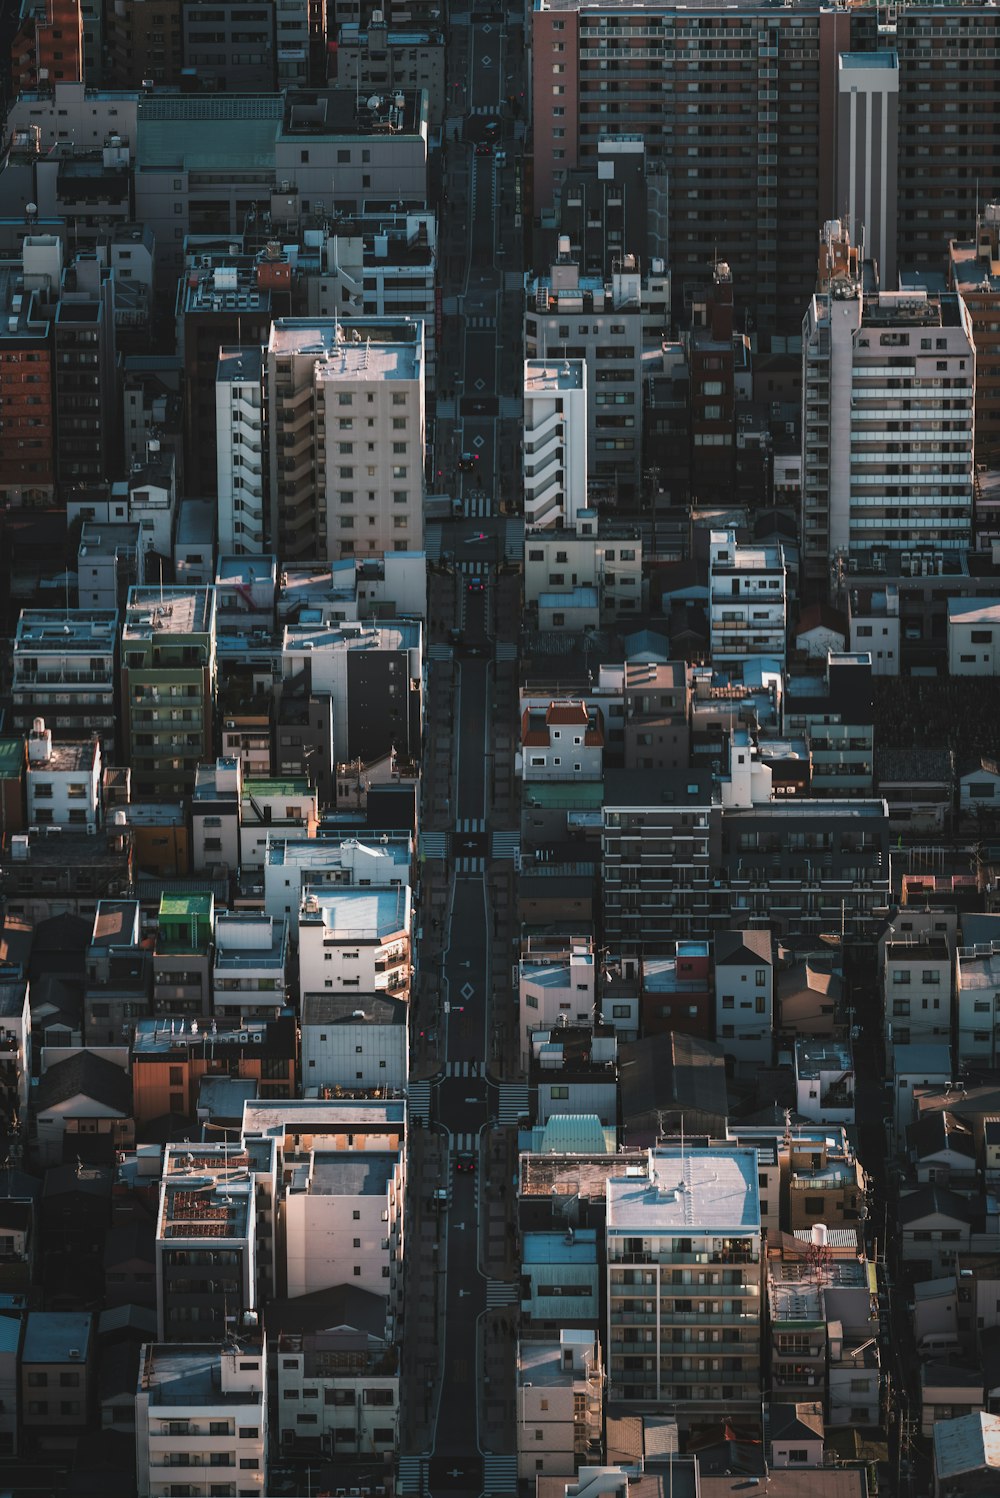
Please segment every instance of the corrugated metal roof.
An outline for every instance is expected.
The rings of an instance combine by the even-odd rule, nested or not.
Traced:
[[[211,128],[207,129],[205,119],[178,118],[180,119],[139,121],[136,161],[139,170],[176,167],[191,170],[211,170],[216,172],[229,170],[274,169],[275,143],[279,122],[277,118],[211,119]]]

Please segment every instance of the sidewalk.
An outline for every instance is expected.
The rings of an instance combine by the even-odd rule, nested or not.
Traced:
[[[441,1345],[445,1311],[446,1238],[440,1234],[440,1219],[433,1205],[433,1192],[448,1179],[447,1141],[433,1130],[416,1128],[410,1131],[409,1171],[407,1187],[407,1239],[404,1263],[404,1321],[401,1376],[401,1410],[400,1449],[412,1452],[427,1451],[432,1444],[439,1369],[437,1350]]]
[[[509,1304],[487,1311],[483,1317],[481,1342],[482,1374],[480,1389],[480,1437],[484,1449],[497,1453],[514,1451],[516,1437],[514,1391],[519,1306],[516,1299]],[[483,1153],[480,1218],[480,1264],[491,1280],[511,1281],[516,1295],[518,1266],[512,1210],[514,1196],[511,1185],[517,1161],[516,1136],[508,1129],[493,1129],[486,1135]]]

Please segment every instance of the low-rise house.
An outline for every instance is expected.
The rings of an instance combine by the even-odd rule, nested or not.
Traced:
[[[924,1116],[906,1129],[906,1141],[909,1156],[916,1179],[921,1184],[942,1184],[957,1192],[975,1192],[979,1185],[979,1172],[974,1134],[969,1125],[946,1110],[937,1110]]]
[[[952,1077],[951,1049],[946,1040],[933,1043],[894,1045],[892,1053],[892,1076],[893,1088],[892,1117],[896,1140],[905,1140],[909,1127],[916,1117],[916,1101],[919,1091],[929,1088],[945,1088]]]
[[[32,1198],[0,1197],[0,1291],[7,1294],[28,1292],[33,1282],[36,1257],[35,1207]]]
[[[646,1037],[676,1031],[711,1040],[713,1027],[710,945],[707,941],[683,940],[676,942],[674,952],[661,955],[642,957],[640,965],[640,1007],[642,1032]]]
[[[264,1495],[268,1452],[268,1423],[266,1358],[264,1342],[256,1336],[256,1316],[237,1321],[237,1335],[224,1344],[177,1345],[148,1344],[143,1348],[135,1396],[137,1498],[173,1498],[179,1468],[183,1469],[188,1489],[196,1495],[212,1493],[209,1478],[230,1492]]]
[[[952,949],[943,933],[926,932],[898,939],[892,935],[882,943],[882,983],[884,995],[885,1033],[887,1047],[893,1051],[902,1046],[949,1043],[951,1032]]]
[[[585,1026],[592,1024],[596,1011],[595,966],[592,937],[568,938],[546,936],[522,940],[518,969],[520,1053],[522,1067],[527,1067],[533,1033],[562,1024]]]
[[[410,983],[411,891],[407,885],[375,888],[340,887],[336,888],[305,886],[298,922],[300,986],[302,992],[347,991],[408,995]]]
[[[617,1037],[612,1027],[597,1024],[590,1029],[568,1025],[534,1032],[531,1037],[531,1054],[529,1062],[529,1085],[537,1097],[536,1120],[543,1125],[552,1114],[596,1115],[604,1125],[613,1126],[617,1123],[618,1099]]]
[[[523,710],[521,726],[521,747],[518,767],[525,782],[599,781],[603,773],[604,733],[604,715],[600,707],[580,701],[550,701],[545,708],[528,706]]]
[[[933,1361],[922,1363],[920,1368],[921,1434],[927,1439],[932,1439],[937,1422],[957,1419],[984,1411],[985,1392],[983,1372],[949,1363]]]
[[[1000,600],[986,598],[950,597],[947,602],[948,669],[951,676],[996,676],[1000,670]]]
[[[518,1478],[528,1482],[540,1474],[573,1478],[581,1465],[585,1467],[600,1454],[604,1406],[600,1341],[592,1330],[562,1328],[557,1340],[520,1340],[516,1354],[518,1421]]]
[[[334,1089],[405,1089],[408,1081],[409,1029],[409,1007],[405,999],[390,994],[336,993],[303,993],[301,1000],[301,1040],[303,1088],[321,1095]]]
[[[878,750],[875,764],[877,792],[887,802],[890,828],[895,831],[942,833],[950,826],[953,806],[955,773],[954,755],[950,749],[885,747]]]
[[[207,1022],[161,1019],[140,1020],[134,1027],[132,1045],[132,1077],[135,1120],[140,1127],[168,1114],[194,1119],[201,1080],[207,1076],[236,1077],[256,1081],[263,1100],[291,1098],[295,1092],[298,1045],[294,1015],[284,1013],[275,1019],[238,1021],[213,1019]]]
[[[274,836],[314,838],[318,822],[318,794],[305,778],[258,779],[249,777],[243,780],[240,808],[240,869],[263,868],[269,836]]]
[[[118,1151],[132,1147],[134,1140],[132,1093],[126,1051],[122,1052],[125,1062],[124,1066],[92,1051],[81,1050],[47,1067],[41,1076],[34,1099],[37,1157],[44,1167],[84,1158],[89,1163],[111,1164]]]
[[[963,818],[969,817],[990,822],[1000,813],[1000,764],[993,758],[982,757],[964,768],[959,775],[959,815]]]
[[[771,935],[769,930],[719,931],[714,940],[715,977],[715,1038],[738,1063],[749,1068],[772,1060],[773,997],[774,991]]]
[[[27,748],[28,758],[26,782],[28,824],[34,826],[48,825],[96,829],[101,819],[101,747],[99,738],[53,743],[52,731],[45,727],[44,719],[38,718],[28,737]]]
[[[697,1135],[717,1139],[726,1137],[728,1114],[725,1056],[722,1046],[676,1031],[620,1046],[618,1071],[621,1089],[621,1113],[630,1147],[652,1146],[664,1135]]]
[[[975,1205],[946,1187],[935,1184],[922,1187],[900,1198],[898,1213],[901,1258],[908,1263],[927,1263],[933,1276],[954,1273],[956,1254],[970,1249],[974,1232],[981,1217],[981,1210]]]
[[[210,893],[162,894],[160,901],[153,964],[154,985],[153,1002],[154,1014],[201,1018],[211,1013],[211,983],[214,913],[214,896]]]
[[[806,958],[781,965],[777,973],[777,1027],[782,1033],[820,1037],[833,1035],[837,1027],[837,1013],[843,993],[843,979],[835,958],[828,953],[815,953]]]
[[[151,1223],[145,1218],[115,1224],[107,1235],[103,1255],[105,1288],[104,1303],[109,1308],[124,1306],[140,1306],[156,1308],[155,1236]]]
[[[72,1452],[90,1421],[95,1394],[96,1344],[94,1317],[90,1312],[30,1311],[27,1317],[20,1359],[22,1428],[26,1445],[33,1450]]]
[[[916,1282],[913,1287],[912,1331],[918,1353],[930,1352],[934,1348],[959,1347],[958,1320],[958,1282],[955,1276],[949,1275],[935,1279]]]
[[[270,1019],[277,1018],[286,1005],[288,931],[286,919],[261,914],[219,912],[215,918],[212,975],[212,1008],[216,1017]]]
[[[823,1123],[853,1124],[854,1120],[855,1096],[855,1081],[853,1060],[849,1046],[807,1039],[795,1041],[796,1110],[804,1118]]]
[[[770,1403],[770,1447],[769,1466],[775,1469],[822,1467],[825,1449],[823,1407],[819,1401],[797,1402],[786,1402],[775,1399]]]
[[[933,1479],[932,1498],[993,1498],[1000,1480],[1000,1416],[979,1412],[964,1415],[956,1419],[938,1421],[932,1430],[933,1456]]]

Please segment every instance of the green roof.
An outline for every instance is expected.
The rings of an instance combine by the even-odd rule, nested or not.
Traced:
[[[210,893],[189,893],[185,894],[161,894],[159,913],[159,920],[178,920],[196,918],[210,920],[213,913],[214,896]]]
[[[25,759],[25,745],[23,737],[13,739],[0,739],[0,779],[19,778],[23,772]]]
[[[291,778],[282,778],[250,777],[243,781],[244,793],[248,796],[260,797],[301,796],[310,797],[311,791],[307,777]]]
[[[602,781],[540,782],[526,782],[523,791],[523,801],[526,806],[575,809],[600,809],[604,804],[604,787]]]
[[[158,120],[139,120],[136,166],[141,170],[178,168],[221,171],[274,170],[275,144],[280,116],[276,118],[204,121],[192,119]]]

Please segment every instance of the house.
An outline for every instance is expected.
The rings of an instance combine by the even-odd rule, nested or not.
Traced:
[[[929,1440],[933,1436],[937,1422],[954,1420],[984,1411],[985,1391],[982,1372],[948,1363],[928,1362],[920,1364],[921,1413],[921,1434]]]
[[[725,1138],[728,1118],[728,1100],[724,1051],[719,1045],[677,1031],[619,1046],[619,1072],[621,1088],[621,1111],[630,1147],[653,1145],[664,1134],[676,1135],[682,1132],[714,1138]]]
[[[777,999],[778,1029],[781,1033],[816,1036],[832,1036],[837,1026],[837,1011],[843,994],[843,977],[837,965],[839,958],[827,953],[818,952],[779,967],[777,975]]]
[[[980,1214],[973,1204],[946,1187],[935,1184],[924,1186],[900,1198],[898,1213],[901,1257],[906,1263],[922,1263],[930,1266],[932,1276],[953,1273],[957,1253],[970,1248],[974,1224]]]
[[[943,833],[950,825],[953,806],[955,775],[954,753],[951,749],[926,747],[900,748],[880,747],[876,755],[875,773],[877,793],[887,802],[890,827],[893,831]]]
[[[109,1163],[119,1150],[130,1148],[134,1141],[131,1084],[126,1062],[124,1067],[92,1051],[81,1050],[47,1067],[39,1081],[34,1104],[37,1133],[37,1153],[40,1164],[48,1166],[79,1158],[95,1163]]]
[[[523,710],[521,726],[521,750],[518,767],[525,782],[578,779],[586,781],[600,780],[602,773],[605,738],[602,708],[580,701],[558,700],[549,702],[545,708],[528,706]]]
[[[909,1157],[915,1171],[917,1181],[921,1183],[939,1183],[959,1192],[976,1191],[979,1178],[976,1145],[972,1127],[947,1110],[937,1110],[923,1116],[906,1129],[906,1141]]]
[[[848,621],[841,612],[823,601],[805,606],[801,611],[794,633],[795,649],[809,659],[825,663],[830,651],[841,653],[848,649],[849,633]],[[860,647],[850,646],[852,650]]]
[[[900,639],[899,584],[888,581],[875,587],[869,586],[851,587],[847,592],[848,617],[850,633],[849,650],[853,652],[867,651],[871,658],[873,676],[898,676],[900,671]]]
[[[563,1025],[545,1030],[536,1030],[531,1034],[528,1079],[532,1093],[536,1098],[536,1121],[542,1125],[554,1114],[585,1115],[596,1114],[604,1126],[615,1126],[618,1113],[617,1058],[617,1038],[613,1027],[597,1023],[590,1027]]]
[[[796,1086],[796,1109],[802,1117],[815,1122],[849,1124],[854,1123],[855,1093],[855,1080],[853,1060],[849,1046],[805,1038],[796,1041],[794,1051]]]
[[[776,1469],[792,1467],[821,1467],[824,1459],[824,1422],[821,1403],[816,1402],[786,1403],[775,1400],[770,1406],[770,1467]]]
[[[895,1045],[892,1052],[893,1108],[893,1125],[897,1139],[902,1139],[915,1115],[917,1089],[946,1087],[952,1076],[950,1045],[945,1040],[931,1043]]]
[[[36,1450],[72,1452],[90,1420],[96,1367],[96,1332],[93,1315],[87,1312],[30,1311],[27,1317],[21,1354],[21,1400],[23,1432],[26,1444]]]
[[[518,1473],[520,1481],[531,1481],[541,1474],[573,1478],[581,1464],[586,1464],[600,1448],[603,1419],[603,1373],[599,1340],[594,1331],[563,1327],[554,1340],[520,1340],[516,1355],[516,1397],[520,1415],[517,1425]]]
[[[547,1030],[558,1024],[589,1025],[594,1018],[596,995],[593,938],[589,936],[573,939],[545,936],[522,940],[518,969],[519,999],[518,1003],[521,1065],[526,1068],[530,1051],[530,1037],[536,1030]]]
[[[0,1290],[4,1293],[28,1292],[33,1281],[36,1255],[35,1205],[31,1198],[0,1197]]]
[[[750,1067],[772,1061],[772,1042],[774,978],[770,929],[722,931],[716,934],[714,942],[715,974],[715,1038],[738,1064]]]
[[[680,1031],[708,1040],[712,1038],[712,993],[710,947],[708,941],[683,940],[675,942],[673,953],[642,957],[640,964],[640,993],[639,1002],[642,1033],[647,1036]]]
[[[959,774],[959,817],[971,817],[991,822],[1000,810],[1000,764],[994,759],[981,756],[979,760],[966,766]]]
[[[105,1287],[105,1307],[132,1306],[156,1307],[155,1236],[152,1224],[143,1219],[115,1224],[106,1237],[103,1256]]]
[[[101,1431],[135,1439],[135,1395],[137,1386],[141,1351],[139,1344],[120,1343],[116,1345],[102,1348],[97,1383],[97,1396]]]
[[[951,677],[979,675],[992,677],[1000,673],[1000,600],[978,597],[950,597],[948,601],[947,622],[948,666]]]
[[[933,1454],[933,1481],[932,1498],[993,1498],[1000,1484],[1000,1416],[980,1412],[938,1422],[932,1431]]]

